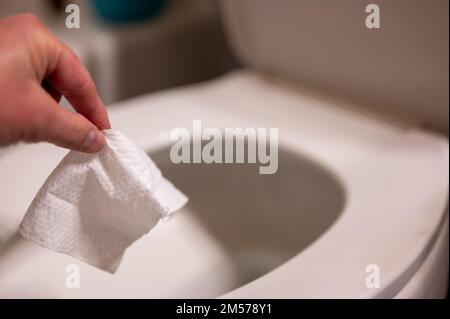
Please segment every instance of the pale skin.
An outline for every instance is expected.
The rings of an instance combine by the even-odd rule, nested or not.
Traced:
[[[106,143],[102,131],[111,127],[105,107],[100,98],[91,77],[74,53],[51,33],[38,18],[30,14],[22,14],[0,20],[0,147],[20,142],[39,142],[43,141],[74,150],[91,153],[99,151]],[[72,112],[58,105],[62,95],[71,103],[76,112]]]

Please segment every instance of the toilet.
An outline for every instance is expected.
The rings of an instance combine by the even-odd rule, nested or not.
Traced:
[[[359,1],[304,1],[234,0],[222,2],[223,17],[230,43],[243,68],[211,81],[133,98],[110,106],[109,113],[113,127],[124,132],[141,145],[157,164],[165,176],[191,198],[189,204],[128,248],[118,272],[112,275],[65,255],[44,249],[20,237],[17,228],[29,204],[45,179],[68,151],[46,143],[10,146],[0,152],[0,297],[7,298],[388,298],[441,298],[446,296],[448,279],[448,196],[449,192],[448,101],[448,27],[448,1],[437,0],[432,8],[423,1],[377,1],[381,14],[380,29],[367,29],[365,25],[365,5]],[[278,171],[270,175],[259,175],[256,164],[174,164],[170,159],[170,130],[179,127],[190,128],[198,118],[205,127],[278,127],[279,140]],[[79,281],[75,286],[68,281],[75,268]]]

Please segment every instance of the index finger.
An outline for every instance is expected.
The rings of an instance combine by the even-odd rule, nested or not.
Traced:
[[[101,130],[111,128],[106,109],[98,94],[96,87],[89,73],[81,63],[74,53],[70,49],[63,45],[59,46],[60,50],[56,63],[48,76],[46,80],[53,88],[64,96],[69,101],[76,111],[83,115]]]

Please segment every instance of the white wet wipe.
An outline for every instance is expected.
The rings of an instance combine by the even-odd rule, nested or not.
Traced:
[[[123,255],[128,246],[155,227],[159,220],[184,206],[189,199],[162,176],[161,172],[147,154],[129,138],[119,131],[105,130],[106,145],[100,152],[93,154],[70,151],[50,175],[32,202],[20,226],[20,234],[44,247],[72,256],[94,266],[113,273],[117,270]]]

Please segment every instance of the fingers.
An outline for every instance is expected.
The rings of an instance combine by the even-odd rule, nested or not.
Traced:
[[[54,68],[46,79],[53,89],[65,96],[74,108],[76,110],[100,129],[107,129],[111,128],[106,109],[99,97],[94,83],[88,72],[80,62],[73,52],[61,44],[58,58]]]
[[[47,83],[49,82],[44,81],[42,85],[43,88],[52,96],[54,100],[58,103],[61,101],[62,95],[49,84]]]
[[[32,141],[47,141],[68,148],[88,152],[99,151],[106,141],[99,129],[110,129],[110,124],[106,110],[98,95],[96,88],[89,74],[72,51],[61,43],[44,25],[39,19],[29,14],[23,14],[12,18],[0,21],[0,28],[3,33],[0,37],[0,47],[6,54],[2,56],[2,79],[3,95],[0,118],[8,119],[0,130],[0,142],[12,143],[19,140]],[[57,102],[61,96],[65,96],[78,113],[73,113],[59,106]]]
[[[33,96],[33,107],[28,119],[27,131],[23,139],[34,142],[41,141],[46,141],[66,148],[89,153],[98,151],[105,145],[105,139],[102,132],[92,123],[80,114],[72,112],[58,105],[56,101],[46,92],[41,87],[37,86],[30,95]]]
[[[63,108],[59,107],[57,112],[53,115],[58,124],[49,126],[45,133],[44,140],[59,146],[78,151],[90,153],[94,153],[100,151],[103,147],[105,143],[104,134],[95,127],[91,127],[90,122],[81,115],[67,110]]]

